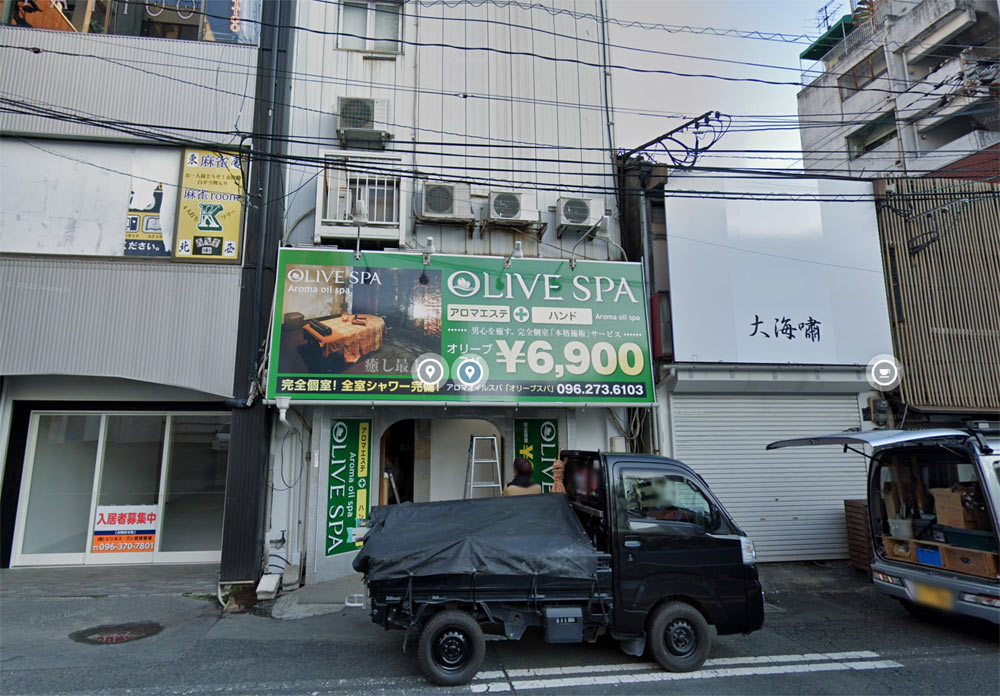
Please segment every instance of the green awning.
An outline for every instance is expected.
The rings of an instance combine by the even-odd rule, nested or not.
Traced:
[[[853,15],[848,14],[844,16],[832,26],[808,48],[800,54],[800,60],[819,60],[854,29]]]

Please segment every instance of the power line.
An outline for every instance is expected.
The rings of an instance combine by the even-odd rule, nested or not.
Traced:
[[[162,125],[106,120],[33,105],[15,100],[0,98],[0,102],[14,105],[1,108],[10,113],[24,113],[64,121],[81,123],[97,127],[105,127],[141,137],[147,133],[139,129],[155,128],[159,130],[170,129]],[[477,154],[421,150],[415,148],[410,151],[402,151],[397,154],[437,158],[450,157],[465,160],[494,160],[514,162],[547,163],[593,167],[601,171],[579,173],[583,175],[602,175],[605,165],[602,161],[574,159],[563,154],[558,157],[528,157],[517,155]],[[721,171],[790,174],[787,170],[768,168],[706,168],[699,168],[704,171]],[[318,145],[334,141],[321,138],[297,138],[293,136],[283,136],[277,140],[292,143]],[[207,143],[180,139],[175,136],[158,132],[158,140],[175,144],[194,145],[205,147]],[[787,152],[776,150],[720,150],[717,156],[744,156],[749,152]],[[443,165],[437,165],[444,169],[466,169],[476,171],[492,171],[493,167],[478,167],[470,165]],[[809,171],[803,176],[843,176],[844,172],[836,170]],[[453,148],[464,147],[489,147],[484,143],[433,143]],[[548,170],[536,169],[535,174],[563,174],[564,169]],[[224,131],[206,131],[201,132],[221,133],[227,135],[240,135]],[[982,169],[968,170],[972,174],[985,173]],[[953,157],[956,153],[951,151],[940,156]],[[603,148],[589,148],[596,152],[603,152]],[[253,134],[242,134],[244,140]],[[577,148],[562,148],[562,150],[572,150]],[[923,173],[933,173],[933,169]]]

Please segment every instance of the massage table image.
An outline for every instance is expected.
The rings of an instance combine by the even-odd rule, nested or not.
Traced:
[[[313,341],[318,347],[323,358],[328,358],[339,352],[342,354],[346,364],[356,363],[365,355],[381,348],[385,326],[385,320],[378,316],[363,314],[355,314],[306,320],[302,328],[307,341]]]

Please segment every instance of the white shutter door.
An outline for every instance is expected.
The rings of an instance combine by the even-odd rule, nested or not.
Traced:
[[[835,432],[861,426],[856,395],[739,395],[683,394],[670,397],[675,456],[701,474],[743,530],[753,538],[760,561],[781,561],[842,558],[848,557],[843,500],[866,498],[867,465],[864,458],[836,447],[810,447],[765,451],[765,446],[774,440]]]

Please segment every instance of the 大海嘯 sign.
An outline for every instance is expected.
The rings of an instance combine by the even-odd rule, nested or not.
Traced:
[[[394,252],[365,252],[358,261],[350,251],[281,249],[279,259],[267,396],[306,400],[501,403],[590,403],[643,404],[653,400],[646,305],[640,264],[580,261],[572,269],[567,261],[556,259],[511,259],[507,268],[503,258],[429,255]]]

